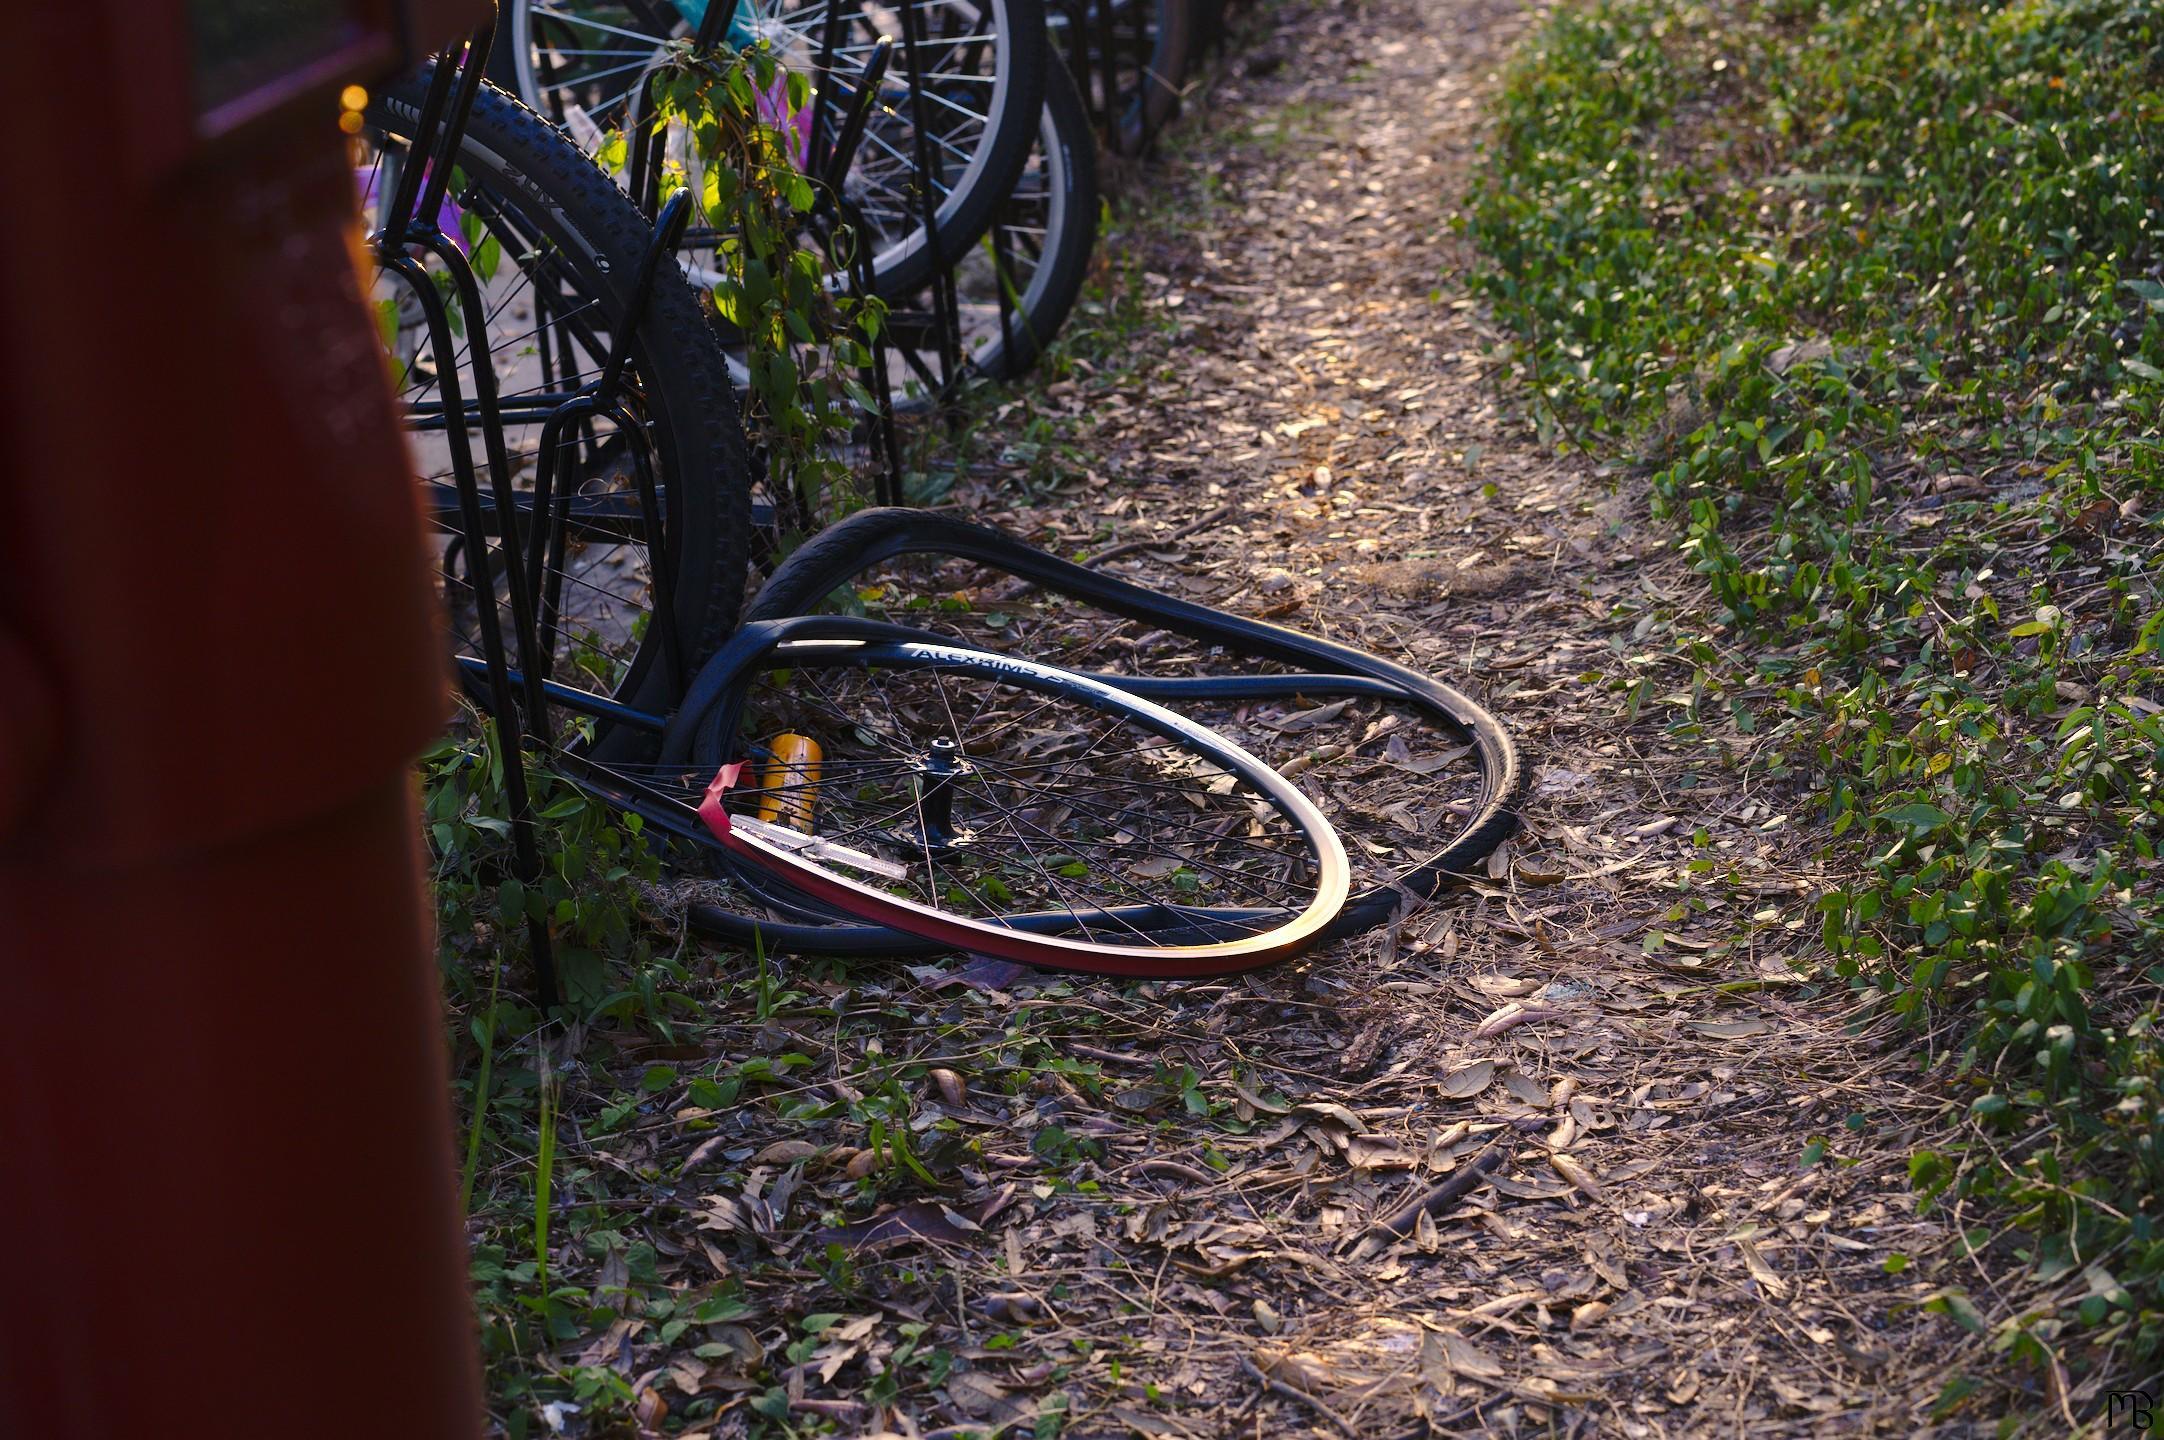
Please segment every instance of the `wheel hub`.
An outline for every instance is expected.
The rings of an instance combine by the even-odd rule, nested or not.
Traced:
[[[917,767],[918,803],[921,825],[919,840],[936,854],[949,853],[970,840],[969,831],[955,827],[953,816],[954,792],[956,781],[972,772],[959,744],[950,737],[939,737],[932,741]]]

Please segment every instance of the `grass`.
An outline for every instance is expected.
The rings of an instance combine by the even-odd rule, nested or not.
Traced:
[[[1482,252],[1480,286],[1513,339],[1522,392],[1545,439],[1629,469],[1706,587],[1666,616],[1666,651],[1627,696],[1688,746],[1752,735],[1777,743],[1775,772],[1812,794],[1840,887],[1817,899],[1824,968],[1914,1022],[1916,1067],[1946,1100],[1944,1126],[1913,1149],[1910,1177],[1927,1206],[1962,1198],[2003,1300],[1946,1292],[1935,1304],[2024,1363],[2060,1376],[2140,1377],[2164,1354],[2164,1233],[2159,1232],[2159,996],[2164,993],[2158,857],[2164,842],[2164,715],[2157,560],[2164,477],[2157,437],[2163,393],[2164,8],[2123,0],[1961,5],[1785,0],[1729,5],[1613,0],[1548,15],[1506,78],[1486,172],[1463,221]]]
[[[654,922],[661,865],[634,818],[612,814],[530,766],[546,874],[531,888],[511,876],[507,798],[493,729],[471,718],[423,760],[422,783],[462,1146],[460,1158],[492,1432],[510,1436],[740,1433],[755,1437],[849,1433],[852,1417],[804,1408],[802,1370],[836,1356],[857,1356],[824,1391],[868,1404],[922,1406],[969,1361],[955,1352],[956,1321],[938,1301],[968,1302],[958,1277],[803,1241],[889,1205],[953,1197],[958,1167],[982,1164],[982,1142],[932,1110],[956,1087],[1026,1108],[1047,1091],[1099,1093],[1098,1066],[1066,1056],[1063,1045],[1098,1022],[1063,1007],[1064,985],[1018,1015],[951,1001],[930,1009],[858,998],[862,972],[798,960],[785,971],[762,953],[671,953]],[[1139,367],[1137,339],[1174,323],[1150,298],[1141,261],[1103,259],[1068,325],[1027,387],[987,387],[969,396],[957,429],[918,434],[911,480],[940,494],[976,472],[1027,493],[1067,484],[1087,460],[1067,444],[1073,415],[1091,394],[1125,392],[1167,378]],[[778,1166],[802,1186],[766,1229],[734,1228],[686,1207],[685,1192],[757,1193]],[[548,921],[567,998],[568,1026],[543,1030],[524,951],[527,916]],[[1097,1143],[1053,1125],[1036,1133],[1027,1173],[1054,1187]],[[868,1334],[836,1323],[885,1293],[930,1300],[931,1324],[887,1316]],[[1066,1424],[1060,1367],[1021,1433],[1052,1437]],[[741,1133],[792,1137],[769,1146],[729,1143],[694,1163],[659,1153],[662,1134],[691,1152]],[[676,1355],[667,1375],[626,1370],[633,1342]],[[1122,1356],[1109,1348],[1072,1363],[1118,1374]],[[703,1375],[688,1398],[673,1375]],[[989,1336],[986,1350],[1003,1352],[1015,1337]]]

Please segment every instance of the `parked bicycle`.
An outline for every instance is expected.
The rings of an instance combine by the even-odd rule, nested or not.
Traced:
[[[981,239],[1026,163],[1044,101],[1048,53],[1042,0],[904,0],[897,6],[858,0],[615,0],[509,0],[496,74],[527,103],[597,145],[603,132],[635,122],[640,83],[673,48],[767,43],[786,67],[813,80],[811,108],[798,114],[774,96],[776,121],[797,128],[807,158],[828,154],[853,103],[853,81],[883,39],[900,52],[884,76],[842,189],[867,222],[875,289],[882,295],[906,297]],[[715,236],[693,226],[685,240],[694,249],[711,244]],[[929,185],[932,203],[925,207],[918,186]]]
[[[425,510],[437,535],[455,649],[470,665],[484,657],[497,594],[511,600],[535,647],[521,667],[534,682],[565,680],[623,706],[665,709],[699,663],[732,631],[744,590],[750,472],[724,355],[680,270],[643,271],[652,231],[622,191],[559,132],[469,71],[470,95],[453,94],[448,69],[427,68],[372,97],[357,176],[379,240],[378,308],[421,470]],[[395,230],[399,206],[432,205],[411,239]],[[455,101],[467,105],[445,150],[432,153]],[[612,720],[606,709],[593,716],[605,754]],[[474,516],[463,491],[486,474]]]

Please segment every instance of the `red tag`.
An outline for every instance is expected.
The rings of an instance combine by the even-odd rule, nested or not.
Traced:
[[[729,818],[722,805],[723,795],[735,786],[744,767],[742,762],[732,762],[721,767],[707,789],[698,810],[701,819],[718,838],[726,838],[730,828]]]

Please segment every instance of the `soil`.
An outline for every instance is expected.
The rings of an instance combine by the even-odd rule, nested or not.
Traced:
[[[805,1281],[840,1242],[853,1269],[823,1343],[789,1382],[800,1419],[823,1415],[847,1433],[965,1434],[971,1424],[1080,1436],[1955,1433],[1974,1423],[1946,1381],[1983,1343],[1925,1305],[1949,1285],[1989,1283],[1947,1255],[1961,1217],[1918,1207],[1904,1169],[1915,1128],[1938,1102],[1906,1083],[1932,1045],[1821,972],[1813,899],[1833,884],[1806,833],[1808,777],[1767,778],[1762,737],[1719,714],[1682,726],[1690,669],[1633,643],[1642,616],[1696,606],[1701,592],[1628,480],[1542,446],[1522,425],[1448,217],[1479,159],[1484,94],[1525,13],[1488,0],[1378,0],[1257,18],[1140,182],[1160,199],[1107,241],[1107,265],[1139,264],[1145,313],[1122,371],[1101,363],[1017,393],[988,433],[1051,421],[1069,482],[1019,504],[1010,465],[990,461],[958,488],[956,503],[1067,554],[1129,544],[1109,570],[1411,661],[1479,694],[1516,732],[1533,777],[1520,833],[1477,880],[1379,933],[1270,971],[1214,984],[1118,986],[969,963],[860,969],[825,987],[850,1014],[850,1041],[744,1023],[748,1047],[809,1051],[808,1085],[860,1092],[868,1052],[914,1070],[918,1145],[948,1154],[953,1177],[836,1232],[831,1208],[855,1193],[843,1125],[746,1112],[728,1141],[754,1157],[742,1191],[704,1198],[703,1234],[753,1234]],[[1363,783],[1348,803],[1384,838],[1391,808],[1436,788],[1405,770]],[[940,1345],[954,1367],[883,1401],[864,1377],[916,1364]],[[758,1304],[794,1304],[781,1274],[745,1282]],[[913,1349],[892,1326],[926,1326]]]

